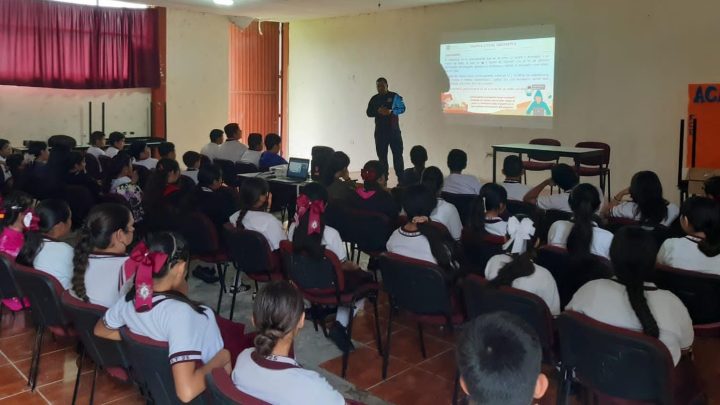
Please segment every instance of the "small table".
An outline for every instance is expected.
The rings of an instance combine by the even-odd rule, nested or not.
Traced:
[[[497,152],[519,153],[521,158],[523,153],[528,153],[539,152],[546,153],[560,157],[578,158],[603,157],[604,149],[574,147],[570,147],[530,144],[501,144],[499,145],[493,145],[493,182],[496,182]],[[575,159],[576,169],[579,169],[580,163]]]

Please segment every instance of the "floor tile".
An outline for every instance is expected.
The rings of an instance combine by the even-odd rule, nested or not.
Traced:
[[[145,405],[146,403],[145,399],[137,392],[125,397],[124,397],[108,402],[101,404],[102,405]]]
[[[352,339],[370,345],[376,345],[375,336],[376,332],[374,320],[374,313],[366,311],[363,315],[356,317],[353,321]],[[387,318],[383,318],[381,314],[379,317],[380,334],[383,342],[387,337]],[[393,323],[393,334],[394,334],[407,328],[399,324]]]
[[[0,349],[13,363],[25,359],[30,359],[35,341],[35,331],[31,331],[16,336],[0,339]],[[54,339],[48,331],[43,338],[41,353],[47,353],[74,346],[76,343],[75,339],[57,337]]]
[[[366,389],[381,382],[382,380],[382,357],[374,347],[363,346],[358,348],[350,354],[346,379],[353,384],[359,389]],[[409,368],[410,364],[398,358],[391,358],[389,362],[388,373],[388,377],[395,375]],[[339,376],[341,374],[342,362],[342,356],[341,356],[324,363],[319,366]]]
[[[28,390],[27,385],[27,381],[22,374],[17,371],[11,364],[0,366],[0,398],[6,397],[15,394]]]
[[[412,364],[416,364],[426,360],[422,356],[420,343],[418,334],[416,330],[407,329],[393,334],[391,340],[391,348],[390,355],[401,359]],[[452,347],[452,345],[431,336],[425,334],[424,339],[427,357],[430,358],[447,350]]]
[[[720,339],[703,337],[696,337],[693,347],[694,356],[694,360],[704,391],[709,398],[711,403],[716,404],[720,404],[720,384],[717,383],[720,381]]]
[[[2,315],[2,320],[0,323],[0,339],[10,337],[29,332],[34,331],[30,315],[27,311],[23,311],[13,314],[8,312],[5,308]]]
[[[370,389],[370,393],[392,403],[399,405],[434,405],[451,404],[453,391],[453,382],[440,378],[428,372],[416,368],[412,368]]]
[[[37,387],[58,381],[68,381],[74,384],[77,372],[77,362],[78,356],[74,349],[65,349],[42,355],[39,365],[39,372],[37,382]],[[29,372],[31,359],[27,359],[14,363],[26,377]],[[90,372],[92,369],[91,363],[87,359],[83,367],[84,373]]]
[[[454,381],[457,371],[457,364],[455,354],[455,350],[451,348],[440,354],[422,362],[423,363],[418,364],[417,368],[431,373],[449,381]]]
[[[0,399],[0,405],[47,405],[48,403],[40,394],[27,391],[17,395],[3,399]]]
[[[110,377],[103,372],[99,372],[97,377],[94,403],[101,404],[125,398],[132,399],[132,396],[136,394],[137,390],[135,386],[131,383],[122,383]],[[37,388],[52,404],[67,404],[71,403],[75,382],[74,376],[71,380],[62,380]],[[88,404],[92,386],[92,373],[85,373],[81,378],[80,388],[79,386],[77,404]]]

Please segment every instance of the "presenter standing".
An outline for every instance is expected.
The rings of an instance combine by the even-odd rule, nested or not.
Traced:
[[[405,113],[405,106],[402,97],[396,93],[388,91],[388,84],[386,79],[381,77],[377,79],[376,84],[378,94],[374,95],[369,101],[366,113],[368,117],[375,117],[375,130],[374,134],[376,150],[378,159],[388,167],[388,146],[392,151],[394,169],[399,182],[404,170],[403,151],[403,145],[399,123],[399,114]]]

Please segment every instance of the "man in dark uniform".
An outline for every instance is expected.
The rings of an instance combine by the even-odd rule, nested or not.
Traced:
[[[388,84],[386,79],[381,77],[376,82],[378,94],[374,95],[369,101],[366,113],[368,117],[375,117],[375,143],[378,159],[388,167],[388,145],[392,151],[394,169],[399,181],[404,170],[403,151],[403,145],[399,123],[399,114],[405,113],[405,106],[401,96],[393,92],[388,91]]]

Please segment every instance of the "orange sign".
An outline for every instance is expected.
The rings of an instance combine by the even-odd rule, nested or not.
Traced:
[[[720,168],[720,84],[690,84],[688,96],[688,123],[686,135],[687,143],[687,158],[686,165],[691,166],[693,119],[696,119],[697,124],[696,167],[705,168]]]

